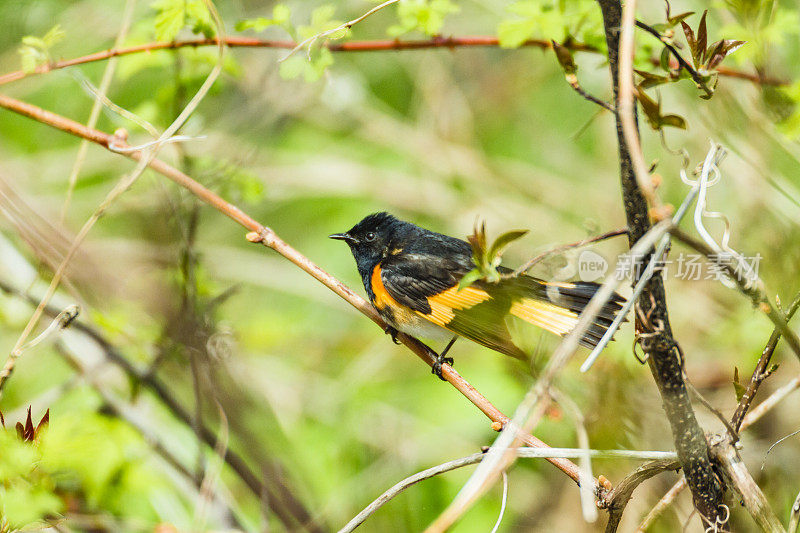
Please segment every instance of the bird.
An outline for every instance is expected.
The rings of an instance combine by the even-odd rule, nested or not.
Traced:
[[[499,281],[477,280],[465,287],[458,287],[462,277],[474,269],[472,246],[466,241],[428,230],[384,212],[369,214],[347,232],[331,234],[329,238],[347,242],[354,258],[369,300],[388,326],[386,330],[395,342],[398,331],[417,337],[449,342],[443,351],[437,355],[432,371],[442,379],[442,363],[453,364],[453,358],[446,355],[457,338],[463,337],[496,351],[520,359],[528,359],[528,354],[513,342],[507,323],[511,315],[560,336],[568,334],[577,324],[579,315],[600,287],[592,282],[547,281],[523,274],[511,275],[512,269],[501,266],[497,269],[501,275]],[[581,345],[591,348],[596,346],[622,307],[624,298],[615,293],[603,307],[579,341]]]

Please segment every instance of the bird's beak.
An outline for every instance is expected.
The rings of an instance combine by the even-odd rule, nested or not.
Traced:
[[[347,233],[334,233],[336,234],[329,235],[329,238],[333,239],[346,241],[348,244],[357,242],[355,241],[357,240]]]

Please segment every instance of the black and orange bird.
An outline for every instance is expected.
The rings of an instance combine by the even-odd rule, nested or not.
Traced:
[[[370,301],[389,326],[394,340],[397,329],[412,336],[450,342],[438,358],[433,370],[441,378],[441,363],[453,363],[445,354],[460,335],[496,351],[521,359],[529,357],[512,340],[507,324],[508,317],[513,316],[561,336],[566,335],[577,325],[579,315],[599,288],[599,284],[588,282],[549,282],[525,275],[501,278],[498,282],[479,280],[459,290],[460,279],[474,268],[471,245],[466,241],[430,231],[383,212],[369,215],[347,232],[334,234],[330,238],[345,241],[350,247]],[[620,309],[625,299],[616,294],[604,307],[580,340],[581,345],[595,347]],[[511,273],[510,269],[499,267],[499,273]]]

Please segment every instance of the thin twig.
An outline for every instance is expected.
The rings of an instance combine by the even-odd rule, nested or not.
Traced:
[[[497,519],[490,533],[497,533],[505,513],[507,501],[508,487],[508,477],[507,472],[503,472],[502,481],[503,479],[503,488],[501,504],[501,508]]]
[[[486,453],[476,453],[469,456],[447,462],[419,472],[402,480],[383,493],[342,528],[338,533],[348,533],[352,531],[362,523],[372,514],[402,491],[421,481],[443,473],[474,464],[480,463],[486,458]],[[568,448],[535,449],[529,448],[517,448],[511,451],[519,458],[541,458],[564,457],[579,458],[586,455],[593,457],[642,459],[652,459],[660,461],[674,461],[676,456],[671,452],[616,450],[591,450]]]
[[[674,470],[680,468],[680,463],[675,460],[658,460],[642,465],[630,474],[607,495],[603,502],[609,513],[609,519],[605,528],[606,533],[615,533],[622,518],[623,512],[632,496],[635,489],[643,482],[660,473],[670,470]]]
[[[732,424],[737,431],[741,425],[750,407],[760,385],[769,374],[769,366],[772,356],[781,337],[780,331],[776,325],[764,349],[752,374],[746,389],[739,402],[731,420]],[[792,317],[800,306],[800,292],[798,292],[785,314],[785,320],[788,322]]]
[[[286,56],[279,60],[280,62],[284,61],[290,57],[296,52],[306,46],[310,49],[317,40],[339,32],[343,32],[349,30],[356,24],[362,21],[376,12],[381,10],[390,5],[397,3],[400,0],[388,0],[376,6],[359,16],[332,29],[321,32],[314,35],[297,44]]]
[[[66,217],[72,197],[89,145],[89,141],[83,140],[79,146],[78,153],[74,162],[68,178],[68,186],[64,203],[61,210],[60,221],[62,226]],[[107,64],[104,70],[98,90],[98,93],[94,101],[87,124],[91,128],[95,127],[100,115],[103,103],[103,97],[107,92],[114,74],[116,65],[116,58],[111,58]],[[132,17],[136,0],[126,0],[121,20],[121,25],[114,43],[114,48],[120,48],[126,38]]]
[[[587,453],[579,458],[578,463],[581,469],[581,482],[579,488],[581,507],[584,520],[588,523],[594,523],[598,517],[597,507],[593,492],[593,488],[590,483],[593,478],[591,458],[591,454]],[[568,396],[552,388],[551,395],[555,401],[572,413],[578,440],[578,444],[580,448],[588,451],[590,448],[590,442],[588,433],[585,424],[585,419],[578,405]],[[503,475],[507,473],[504,470]]]
[[[686,486],[686,479],[682,475],[681,479],[676,482],[650,511],[636,529],[636,533],[644,533],[674,500]]]
[[[552,255],[561,253],[570,249],[581,247],[593,243],[598,242],[621,235],[627,235],[627,228],[620,228],[595,236],[586,238],[569,244],[561,245],[541,253],[531,259],[515,270],[511,273],[502,275],[502,278],[516,277],[527,272],[537,264],[546,258]]]

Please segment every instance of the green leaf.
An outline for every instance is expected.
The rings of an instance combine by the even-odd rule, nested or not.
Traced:
[[[185,5],[182,0],[160,0],[150,5],[158,11],[155,21],[155,31],[156,39],[160,41],[173,41],[181,29],[185,26],[186,20],[186,14]]]
[[[208,39],[213,38],[216,32],[216,28],[211,16],[211,14],[204,2],[196,0],[186,2],[186,14],[188,19],[192,25],[192,32],[196,34],[201,34]]]
[[[745,386],[735,381],[733,383],[737,402],[741,401],[742,398],[747,390]]]
[[[670,28],[673,27],[695,13],[694,11],[688,11],[690,12],[685,12],[674,16],[668,17],[668,23]]]
[[[739,40],[721,40],[711,45],[707,53],[707,69],[713,69],[720,64],[725,57],[742,47],[747,42]]]
[[[498,26],[498,35],[499,45],[503,48],[516,48],[520,46],[533,36],[536,30],[536,25],[530,21],[522,19],[523,20],[515,20],[503,21]]]
[[[41,38],[32,35],[24,36],[21,40],[22,46],[17,50],[21,57],[22,70],[27,73],[33,72],[40,65],[47,64],[50,60],[50,48],[63,39],[66,35],[59,25],[55,25]]]
[[[496,266],[500,264],[500,257],[507,247],[513,242],[519,239],[528,233],[528,230],[512,230],[497,237],[489,249],[488,256],[491,265]]]
[[[240,32],[250,29],[256,32],[260,32],[272,26],[281,26],[290,31],[291,27],[288,27],[290,20],[290,11],[288,7],[283,4],[276,4],[273,9],[272,18],[260,17],[239,21],[235,26],[236,31]]]
[[[210,13],[203,0],[157,0],[151,3],[151,7],[157,11],[154,25],[156,38],[161,41],[173,41],[181,30],[185,27],[190,26],[193,33],[201,34],[208,38],[214,37],[216,30]]]
[[[296,54],[281,62],[279,68],[279,74],[284,79],[294,79],[301,75],[305,70],[308,60],[300,54]]]
[[[296,54],[288,58],[280,63],[279,72],[280,76],[285,79],[293,79],[302,75],[307,83],[312,83],[321,79],[328,67],[332,65],[334,61],[333,55],[330,50],[324,47],[315,47],[311,53],[311,59],[309,60],[306,54]]]
[[[670,70],[670,63],[671,53],[668,48],[664,47],[660,55],[660,59],[659,63],[661,68],[668,73]]]
[[[686,124],[685,119],[678,115],[674,114],[669,114],[667,115],[662,115],[660,118],[660,125],[673,127],[681,129],[686,129]]]
[[[696,45],[693,49],[692,55],[696,60],[695,66],[703,64],[705,58],[704,57],[707,47],[707,24],[706,22],[707,10],[705,10],[702,15],[698,28]]]
[[[462,277],[458,284],[457,291],[459,291],[471,285],[476,281],[484,277],[479,269],[475,268],[470,271]]]
[[[641,89],[645,89],[660,85],[666,83],[670,81],[669,77],[659,75],[645,71],[635,69],[633,70],[644,79],[637,85]]]
[[[665,126],[669,126],[684,129],[686,128],[685,120],[680,116],[672,114],[662,115],[660,106],[660,102],[655,101],[647,95],[640,86],[636,93],[636,97],[641,106],[649,125],[656,130],[660,130]]]
[[[685,21],[681,21],[680,23],[687,41],[690,50],[694,57],[694,51],[696,48],[696,41],[694,32],[691,28]]]
[[[446,16],[459,11],[459,7],[450,0],[406,0],[398,4],[398,12],[399,24],[393,25],[388,28],[387,33],[392,36],[397,37],[413,31],[418,31],[431,36],[439,35],[443,26]]]
[[[577,71],[577,67],[574,61],[571,51],[566,47],[551,39],[551,43],[559,63],[566,74],[573,74]]]
[[[18,49],[18,51],[21,57],[21,65],[23,72],[28,73],[34,72],[39,62],[40,53],[36,50],[30,47],[25,46]]]

